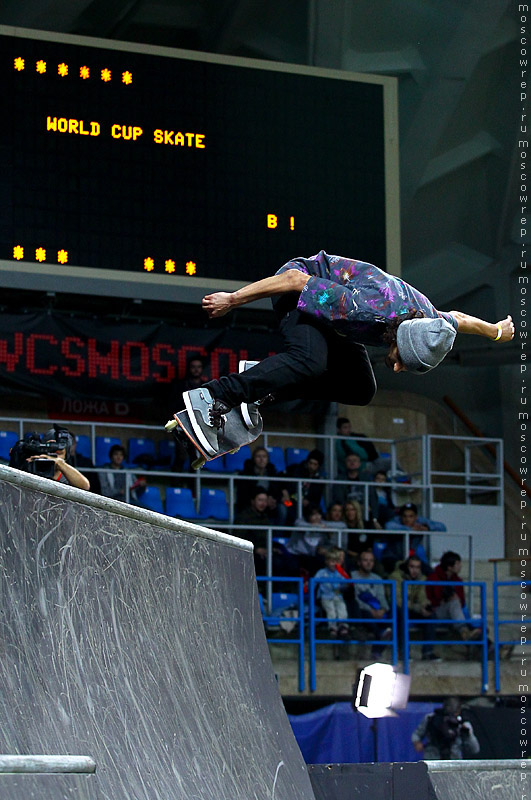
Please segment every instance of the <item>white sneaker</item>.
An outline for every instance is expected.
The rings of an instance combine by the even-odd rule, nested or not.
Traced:
[[[258,423],[260,419],[258,408],[254,403],[246,404],[248,403],[241,403],[241,412],[244,423],[248,429],[254,428]],[[240,373],[257,365],[260,361],[240,360],[238,371]]]

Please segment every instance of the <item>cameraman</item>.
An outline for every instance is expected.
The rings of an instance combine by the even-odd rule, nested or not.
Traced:
[[[25,438],[12,449],[10,456],[10,466],[30,472],[40,473],[52,480],[68,484],[80,489],[90,491],[90,481],[74,467],[67,463],[72,438],[67,429],[55,425],[40,437],[36,433],[27,434]],[[36,461],[50,461],[54,462],[52,473],[51,464],[49,475],[29,466]],[[27,455],[33,451],[34,455]]]
[[[461,701],[456,697],[447,697],[444,702],[442,707],[425,716],[412,735],[412,740],[415,750],[419,753],[423,753],[423,760],[458,760],[478,755],[480,746],[469,721],[465,721],[461,715]]]

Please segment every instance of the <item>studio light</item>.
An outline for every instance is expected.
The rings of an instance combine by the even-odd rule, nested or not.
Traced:
[[[404,709],[407,705],[411,680],[411,676],[399,673],[391,665],[380,663],[373,663],[360,671],[357,683],[353,688],[353,704],[355,709],[369,718],[375,719],[384,717],[397,716],[394,709]]]

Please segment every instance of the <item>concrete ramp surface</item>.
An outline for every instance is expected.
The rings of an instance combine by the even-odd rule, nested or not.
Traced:
[[[0,752],[6,754],[84,755],[96,761],[95,775],[0,775],[1,800],[82,798],[90,800],[310,800],[314,797],[305,766],[284,711],[269,657],[258,602],[251,545],[238,539],[96,496],[0,466]]]

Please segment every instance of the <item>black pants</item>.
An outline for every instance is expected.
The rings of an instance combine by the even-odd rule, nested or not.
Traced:
[[[277,400],[307,399],[356,405],[367,405],[373,398],[376,391],[376,382],[367,352],[364,346],[339,335],[332,328],[297,310],[293,310],[284,315],[280,322],[280,329],[284,339],[285,351],[265,359],[256,366],[242,373],[223,376],[206,384],[214,398],[219,398],[233,407],[243,402],[252,402],[273,394]]]

